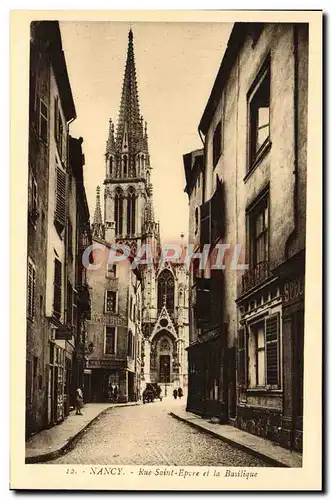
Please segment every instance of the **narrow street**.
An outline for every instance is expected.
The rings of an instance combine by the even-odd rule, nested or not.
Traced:
[[[194,429],[187,424],[180,422],[168,414],[174,407],[184,405],[183,401],[176,401],[166,398],[162,402],[156,401],[150,404],[110,409],[92,424],[82,439],[78,442],[73,450],[58,459],[47,463],[62,464],[143,465],[213,466],[262,467],[268,466],[264,462],[215,438]]]

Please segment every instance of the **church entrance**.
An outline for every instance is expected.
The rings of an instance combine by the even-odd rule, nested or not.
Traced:
[[[173,384],[176,373],[175,372],[174,360],[176,357],[176,346],[173,338],[167,330],[163,329],[153,338],[151,345],[151,354],[150,352],[151,360],[150,368],[151,378],[151,382],[163,384]]]
[[[166,355],[162,354],[164,355],[160,355],[160,371],[159,369],[160,377],[160,382],[163,383],[170,383],[170,366],[171,360],[170,355]]]

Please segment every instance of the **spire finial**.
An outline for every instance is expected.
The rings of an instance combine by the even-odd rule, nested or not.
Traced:
[[[132,43],[133,39],[133,33],[131,28],[130,28],[128,36],[130,42],[131,41]]]
[[[101,239],[103,238],[103,228],[102,217],[100,201],[100,186],[98,185],[96,189],[96,203],[94,217],[92,227],[92,232],[93,236],[94,236]]]

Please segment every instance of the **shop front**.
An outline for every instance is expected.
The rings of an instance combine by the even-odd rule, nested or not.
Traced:
[[[48,389],[48,425],[51,426],[61,422],[65,417],[65,350],[54,342],[50,342],[49,346],[50,350],[49,376],[48,380],[49,384]]]
[[[227,408],[224,389],[224,353],[219,333],[213,338],[203,342],[197,342],[187,348],[189,369],[188,388],[187,410],[205,417],[218,417],[222,423],[228,419],[226,414]]]
[[[283,348],[284,374],[283,378],[284,390],[283,413],[282,418],[281,441],[282,445],[293,450],[302,451],[303,443],[303,388],[304,366],[304,313],[305,307],[304,303],[305,287],[305,252],[302,251],[277,268],[274,273],[278,275],[281,282],[282,294],[283,338]]]
[[[86,369],[91,370],[91,400],[94,402],[117,402],[121,403],[128,402],[129,398],[129,379],[127,367],[127,362],[123,360],[99,359],[89,359]]]

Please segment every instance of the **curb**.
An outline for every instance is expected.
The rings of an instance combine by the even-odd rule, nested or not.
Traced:
[[[61,447],[54,451],[38,455],[27,457],[25,459],[25,464],[32,464],[48,462],[48,461],[56,459],[72,450],[74,447],[91,425],[93,423],[101,416],[111,409],[115,408],[133,406],[137,406],[141,403],[131,403],[127,404],[125,403],[117,406],[109,406],[103,410],[98,414],[90,421],[77,433],[70,437]]]
[[[228,444],[264,461],[274,467],[290,468],[290,466],[261,452],[254,450],[248,446],[241,443],[238,443],[226,437],[220,435],[209,429],[207,429],[192,421],[186,419],[170,411],[169,415],[176,419],[189,425],[193,427],[203,433],[207,433],[213,437],[225,442]]]

